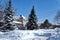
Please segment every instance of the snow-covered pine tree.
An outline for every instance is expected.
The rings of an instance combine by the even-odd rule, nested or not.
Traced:
[[[13,18],[14,13],[12,9],[12,7],[11,0],[9,0],[9,3],[7,7],[4,12],[5,13],[4,20],[4,25],[3,30],[11,30],[15,29],[15,24],[13,22],[14,19]]]
[[[29,16],[28,21],[26,25],[26,29],[29,30],[33,30],[38,28],[37,19],[34,9],[34,5],[31,11],[31,14]]]

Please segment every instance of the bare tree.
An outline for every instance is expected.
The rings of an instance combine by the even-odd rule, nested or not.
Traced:
[[[0,11],[4,10],[3,9],[2,2],[2,0],[0,0]]]
[[[54,20],[55,20],[56,24],[60,24],[60,10],[58,11],[57,12],[57,13]]]

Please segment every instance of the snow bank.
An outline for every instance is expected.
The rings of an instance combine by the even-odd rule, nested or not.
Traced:
[[[8,32],[0,32],[0,40],[60,40],[60,29],[40,29],[38,30],[16,30]]]

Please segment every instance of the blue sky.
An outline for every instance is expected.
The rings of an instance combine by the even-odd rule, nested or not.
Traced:
[[[12,4],[14,9],[15,9],[16,13],[16,15],[24,15],[27,19],[29,15],[33,5],[34,5],[35,9],[35,12],[37,16],[38,20],[38,21],[43,22],[44,22],[45,19],[47,19],[51,22],[53,23],[54,22],[54,18],[58,10],[60,10],[60,0],[12,0]]]

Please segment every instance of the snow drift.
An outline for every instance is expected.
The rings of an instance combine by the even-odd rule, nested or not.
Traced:
[[[39,29],[37,30],[15,30],[8,32],[0,32],[0,40],[60,40],[60,29]]]

